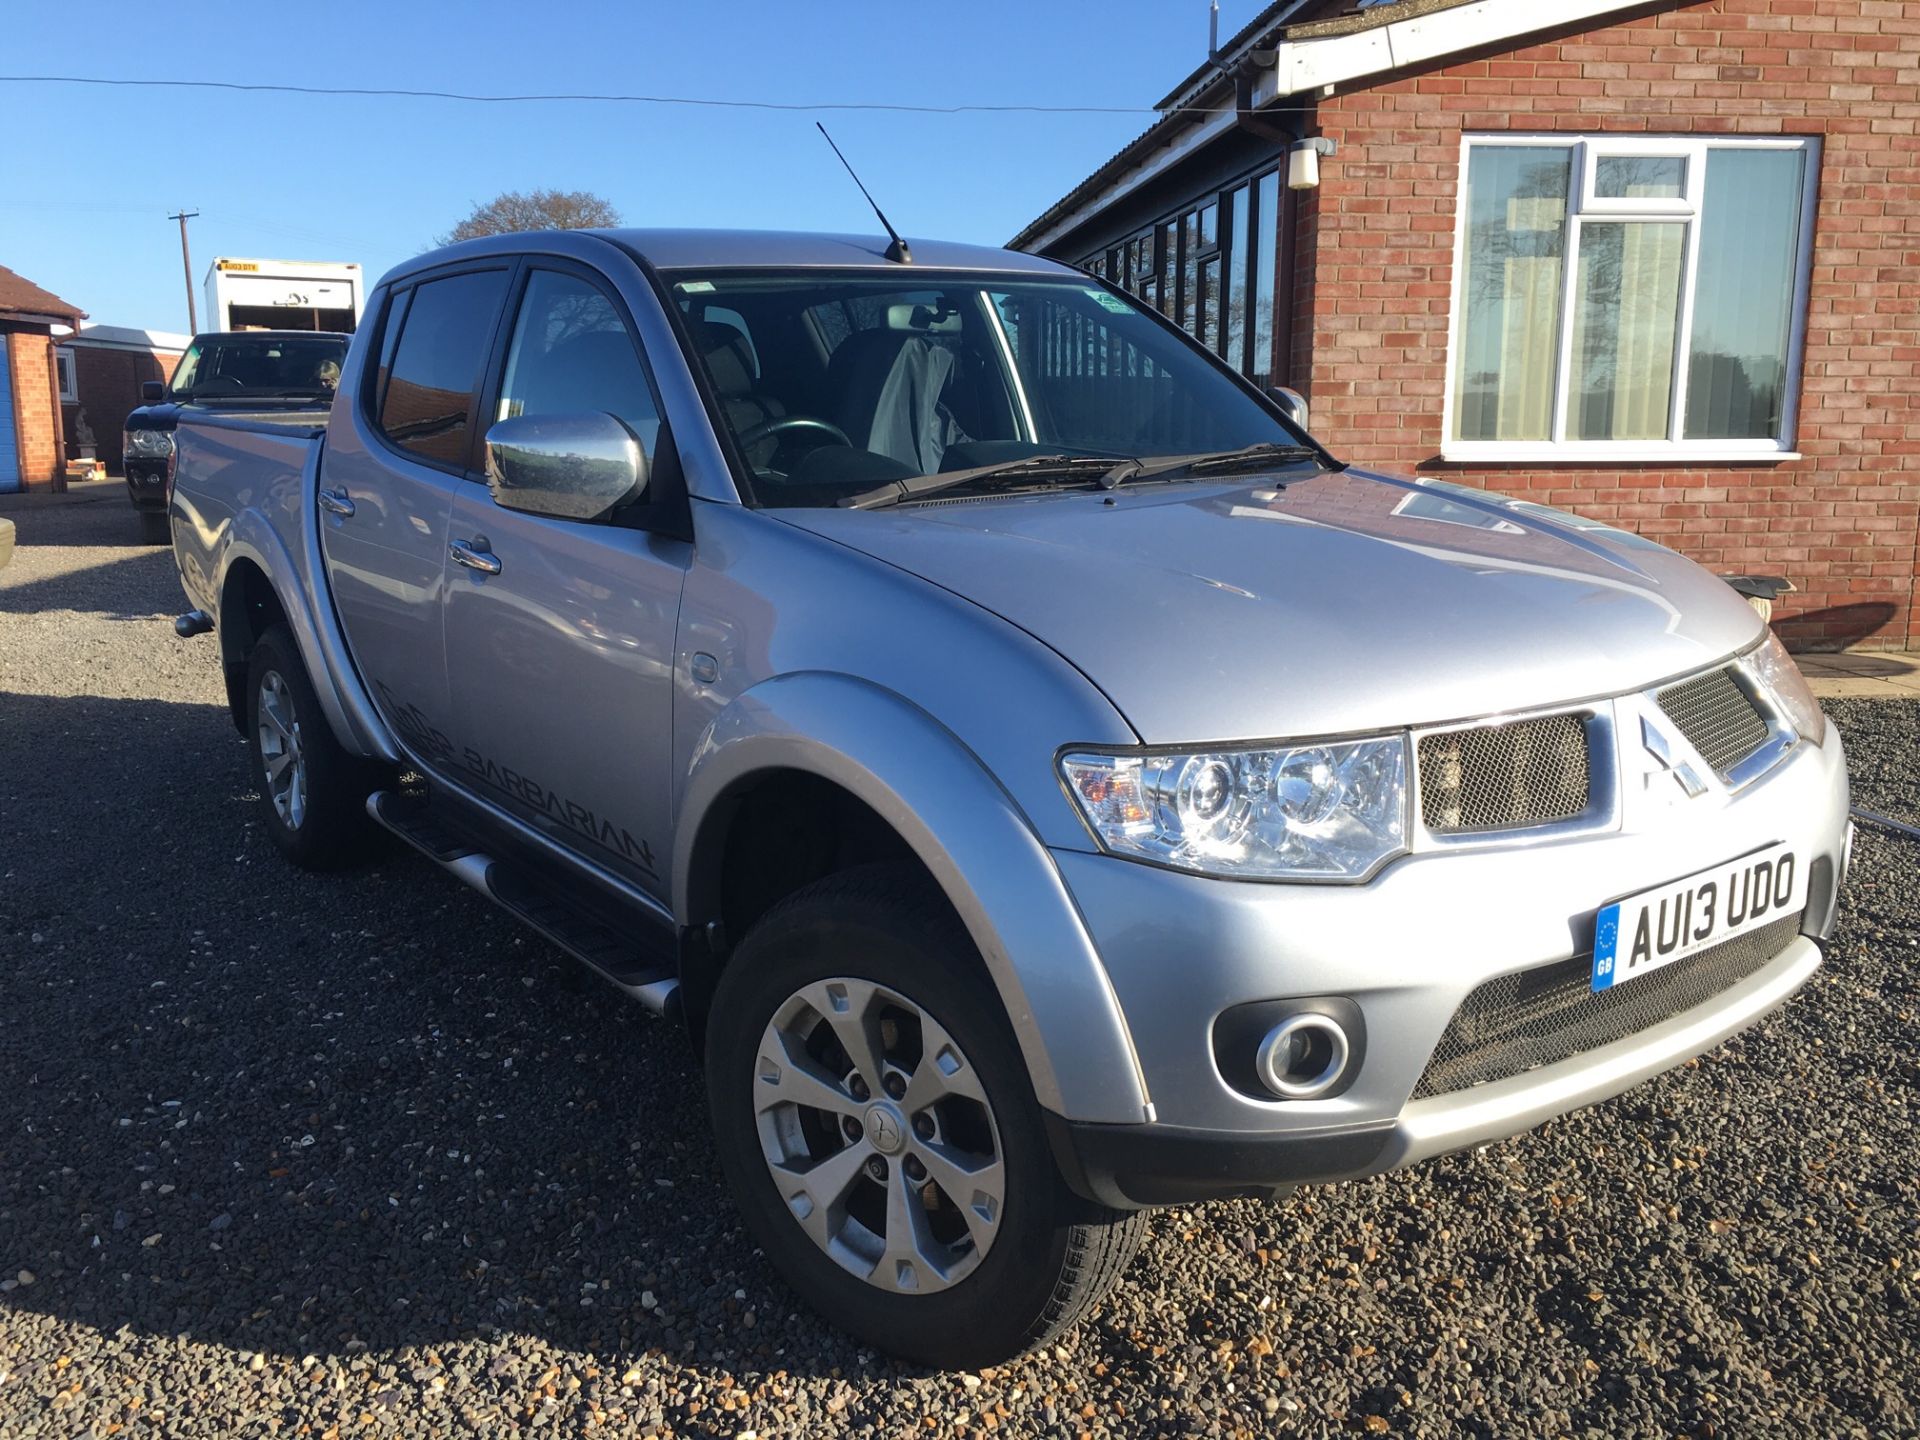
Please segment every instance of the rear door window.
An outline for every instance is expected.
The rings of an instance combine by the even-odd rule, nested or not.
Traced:
[[[380,414],[380,427],[390,442],[427,461],[448,468],[465,469],[476,392],[487,359],[498,314],[506,292],[509,273],[505,269],[469,272],[423,282],[415,287],[393,358]]]

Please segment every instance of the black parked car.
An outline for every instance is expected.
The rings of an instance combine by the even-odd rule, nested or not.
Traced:
[[[329,407],[348,350],[349,335],[295,331],[212,332],[194,337],[168,383],[149,381],[143,385],[144,404],[130,413],[125,426],[124,470],[130,500],[142,518],[148,541],[158,544],[170,541],[167,507],[174,460],[174,432],[181,405],[251,412]]]

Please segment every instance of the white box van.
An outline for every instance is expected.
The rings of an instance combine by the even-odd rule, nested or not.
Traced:
[[[356,263],[231,258],[221,257],[211,263],[204,284],[207,313],[206,330],[231,331],[255,329],[304,330],[351,333],[356,327],[365,300],[362,267]]]

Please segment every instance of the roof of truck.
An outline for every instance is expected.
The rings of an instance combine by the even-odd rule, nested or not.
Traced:
[[[586,236],[614,242],[662,270],[721,268],[862,267],[909,273],[914,267],[1056,274],[1078,273],[1056,262],[996,247],[907,237],[914,265],[902,266],[884,258],[889,243],[885,234],[842,234],[745,230],[619,229],[504,234],[445,247],[408,261],[383,278],[390,280],[446,261],[538,249],[541,241],[567,236]]]

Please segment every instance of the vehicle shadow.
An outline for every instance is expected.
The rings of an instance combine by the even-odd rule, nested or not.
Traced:
[[[0,574],[0,612],[22,614],[62,611],[97,614],[121,620],[146,619],[162,614],[176,614],[187,608],[171,551],[160,547],[141,547],[107,560],[29,577],[22,546],[17,548],[14,562]]]
[[[139,513],[131,507],[123,482],[117,480],[99,493],[49,495],[43,492],[0,494],[0,516],[15,522],[17,549],[78,544],[91,546],[166,551],[146,539]]]
[[[145,700],[57,699],[0,692],[0,1074],[0,1278],[13,1277],[0,1304],[98,1328],[188,1338],[285,1357],[343,1355],[523,1332],[607,1363],[652,1350],[689,1365],[858,1373],[872,1361],[794,1304],[740,1230],[714,1160],[699,1069],[683,1037],[598,983],[424,860],[391,852],[359,870],[313,876],[287,867],[256,824],[243,747],[221,706]]]

